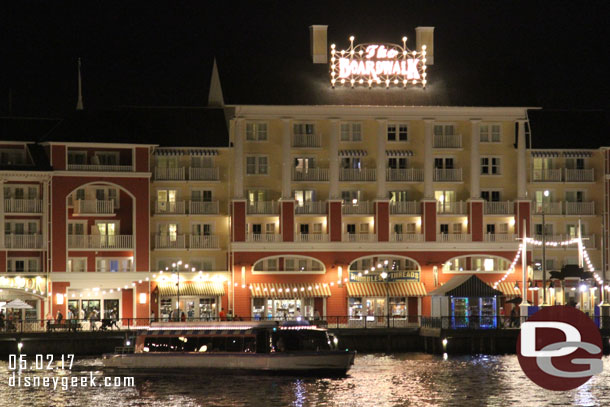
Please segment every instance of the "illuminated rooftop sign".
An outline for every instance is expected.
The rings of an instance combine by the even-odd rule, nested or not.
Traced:
[[[371,87],[376,86],[400,86],[404,87],[418,85],[425,87],[427,82],[426,65],[426,48],[424,44],[421,51],[411,51],[406,46],[407,37],[402,38],[403,45],[370,43],[354,45],[354,37],[350,36],[350,47],[346,50],[337,50],[335,44],[331,44],[331,62],[330,73],[332,86],[340,85],[353,87],[359,85]]]

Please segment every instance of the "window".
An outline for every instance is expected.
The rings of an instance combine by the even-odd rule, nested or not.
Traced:
[[[553,235],[553,225],[546,222],[545,227],[545,235],[549,236]],[[542,224],[535,224],[534,226],[535,234],[538,235],[542,235],[543,233],[543,229]]]
[[[508,223],[502,223],[497,225],[498,227],[498,233],[501,234],[506,234],[508,233],[508,229],[509,225]]]
[[[86,221],[82,222],[74,221],[69,221],[68,224],[68,235],[85,235]]]
[[[10,256],[7,260],[7,272],[40,272],[38,264],[39,258],[11,258]]]
[[[4,189],[4,199],[38,199],[39,187],[35,186],[29,186],[10,184],[5,184]]]
[[[299,225],[300,231],[300,233],[305,235],[308,234],[309,234],[309,225],[307,224],[301,224]]]
[[[403,225],[401,224],[394,224],[394,233],[397,234],[403,234]]]
[[[453,234],[461,234],[462,232],[462,223],[454,223],[452,226],[452,230]]]
[[[4,149],[0,151],[0,163],[4,165],[21,165],[25,164],[25,151],[20,149]]]
[[[252,224],[252,233],[255,234],[259,234],[259,236],[262,232],[262,225],[260,224]]]
[[[87,155],[86,151],[68,151],[68,164],[83,165],[87,164]]]
[[[294,160],[294,166],[296,171],[301,172],[306,172],[310,169],[315,167],[315,161],[314,157],[296,157]]]
[[[87,270],[87,258],[69,258],[67,264],[68,272],[86,272]]]
[[[341,123],[341,141],[348,141],[357,142],[362,141],[361,124],[359,123]]]
[[[341,160],[341,168],[346,169],[361,169],[361,159],[357,157],[343,157]]]
[[[453,169],[454,167],[454,159],[452,158],[446,157],[444,158],[435,158],[434,161],[434,167],[437,169]]]
[[[246,156],[246,173],[249,175],[267,175],[268,171],[268,161],[267,156]]]
[[[5,234],[15,234],[19,235],[28,234],[30,235],[38,233],[38,221],[16,220],[5,221]]]
[[[322,223],[314,223],[313,226],[313,233],[316,234],[321,234],[322,232]]]
[[[197,223],[192,225],[192,231],[193,235],[198,236],[209,236],[213,234],[213,229],[212,224],[209,224]]]
[[[96,151],[92,159],[92,163],[96,165],[119,165],[119,152],[102,152]]]
[[[76,200],[85,200],[85,189],[81,188],[76,190]]]
[[[369,232],[369,224],[367,223],[361,223],[359,226],[359,233],[364,234],[368,234]]]
[[[409,234],[415,234],[416,232],[416,223],[407,223],[406,226],[406,233]]]
[[[566,158],[566,168],[571,169],[578,169],[580,170],[585,169],[585,159],[583,158]]]
[[[569,236],[572,240],[572,238],[576,238],[578,235],[578,225],[576,224],[570,224],[566,225],[566,232]],[[581,224],[581,236],[585,236],[585,224]]]
[[[388,158],[388,168],[393,169],[406,169],[407,167],[407,162],[408,164],[407,158]]]
[[[501,142],[501,128],[500,124],[482,124],[480,127],[480,142]]]
[[[348,234],[355,234],[356,232],[356,225],[354,224],[347,224],[346,226],[346,230]]]
[[[214,161],[213,157],[209,156],[192,156],[191,159],[191,166],[197,168],[214,168]]]
[[[441,205],[445,205],[445,204],[449,207],[452,203],[456,201],[455,192],[456,191],[446,190],[439,190],[435,191],[435,198]]]
[[[489,234],[495,234],[496,229],[495,228],[495,224],[487,224],[486,227],[486,233]]]
[[[164,190],[157,190],[157,206],[156,210],[159,212],[167,212],[172,213],[176,212],[177,196],[178,193],[177,190],[168,190],[162,189]]]
[[[482,191],[481,192],[481,198],[489,202],[499,202],[500,200],[501,194],[500,196],[500,191],[486,190]]]
[[[267,234],[275,234],[275,223],[267,223],[265,226],[266,235]]]
[[[342,198],[343,202],[346,203],[350,204],[357,203],[361,200],[361,192],[359,191],[349,191],[343,190],[342,192],[341,190]]]
[[[387,129],[387,141],[408,141],[408,124],[388,124]]]
[[[585,191],[566,191],[565,193],[566,201],[569,202],[582,202],[584,201],[584,197]]]
[[[440,233],[443,234],[448,234],[449,232],[449,225],[447,224],[440,224]]]
[[[293,126],[293,133],[296,135],[310,135],[314,134],[315,130],[315,125],[312,123],[295,123]]]
[[[443,125],[439,124],[435,124],[437,125],[434,125],[434,135],[437,136],[445,136],[454,135],[455,133],[455,126],[451,124],[447,124]]]
[[[500,163],[501,161],[499,157],[481,157],[481,175],[499,175],[501,172]]]
[[[311,202],[315,201],[315,191],[313,190],[295,190],[294,193],[295,200],[297,201],[297,205],[302,206],[304,202]]]
[[[96,261],[96,272],[127,272],[131,271],[132,265],[132,259],[122,258],[115,259],[113,258],[97,258]]]
[[[267,141],[267,123],[257,122],[247,122],[246,125],[246,140],[251,141]]]
[[[212,200],[212,191],[210,190],[192,190],[191,193],[191,200],[195,202],[211,202]]]
[[[277,259],[269,259],[265,262],[267,262],[267,271],[277,271],[278,269],[278,264]]]
[[[268,201],[268,194],[267,190],[248,190],[248,199],[249,203],[259,202],[263,202]]]
[[[408,199],[408,195],[409,195],[407,191],[390,191],[389,193],[389,197],[391,202],[406,202]]]

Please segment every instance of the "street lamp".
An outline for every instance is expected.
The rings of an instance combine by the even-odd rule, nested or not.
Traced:
[[[383,270],[380,274],[380,277],[385,281],[386,291],[386,295],[387,323],[387,328],[390,328],[390,315],[389,292],[389,287],[390,275],[388,271],[388,267],[389,261],[385,260],[382,265],[380,262],[377,266],[379,269],[383,268]]]
[[[545,203],[543,199],[542,212],[542,263],[543,285],[543,305],[548,305],[547,300],[546,291],[547,293],[546,284],[546,236],[545,213]],[[543,193],[544,197],[549,197],[549,191],[545,190]]]

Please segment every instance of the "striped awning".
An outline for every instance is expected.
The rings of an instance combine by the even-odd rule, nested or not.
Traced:
[[[414,155],[413,151],[409,150],[386,150],[386,156],[393,157],[409,157]]]
[[[515,290],[515,285],[514,283],[503,281],[505,282],[501,282],[497,285],[496,289],[501,291],[506,297],[516,297],[521,296],[521,294],[520,290],[516,289]],[[491,285],[493,288],[493,282]]]
[[[205,281],[207,282],[186,282],[180,284],[180,295],[189,296],[187,295],[200,296],[221,296],[225,294],[224,285],[220,282]],[[163,283],[159,285],[159,296],[173,296],[177,295],[178,288],[176,282],[171,282],[169,283]]]
[[[197,156],[214,156],[218,155],[218,150],[210,149],[187,149],[165,148],[158,148],[154,151],[153,155],[158,156],[182,156],[186,155]]]
[[[590,151],[580,151],[577,150],[573,151],[565,151],[563,152],[563,156],[569,158],[585,158],[592,157],[592,152]]]
[[[257,298],[267,297],[270,298],[293,298],[316,297],[329,297],[331,293],[328,283],[320,284],[295,283],[291,284],[269,283],[252,283],[250,287],[252,297]]]
[[[366,150],[339,150],[339,156],[348,157],[360,157],[367,156],[367,154],[368,154]]]
[[[347,286],[348,297],[385,297],[388,295],[391,297],[403,296],[408,297],[421,297],[426,296],[426,290],[424,284],[420,282],[394,282],[390,283],[372,282],[349,283]],[[387,285],[388,292],[386,292],[386,283]]]
[[[533,157],[548,158],[555,158],[560,157],[560,152],[547,150],[532,150],[531,152],[531,156]]]
[[[251,335],[255,332],[251,329],[247,330],[220,330],[208,329],[182,330],[170,329],[168,330],[150,330],[142,332],[146,336],[175,336],[198,335],[223,336]]]

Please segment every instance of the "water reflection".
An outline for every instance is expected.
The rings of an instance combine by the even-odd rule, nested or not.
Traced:
[[[188,372],[171,372],[145,373],[134,371],[120,373],[126,376],[135,376],[136,388],[94,388],[59,390],[26,388],[16,389],[8,387],[9,370],[6,361],[0,364],[0,393],[0,406],[71,406],[75,405],[156,406],[174,405],[185,406],[247,406],[254,405],[277,406],[481,406],[521,406],[610,405],[610,358],[604,358],[606,368],[603,373],[572,392],[558,393],[544,390],[531,383],[522,372],[515,356],[482,356],[474,357],[436,356],[421,354],[397,354],[393,355],[359,355],[348,377],[335,379],[295,378],[291,377],[223,376]],[[87,376],[92,372],[94,376],[101,377],[105,374],[98,359],[76,360],[73,372],[54,372],[55,378],[64,375]],[[37,375],[42,373],[29,371],[24,374]]]

